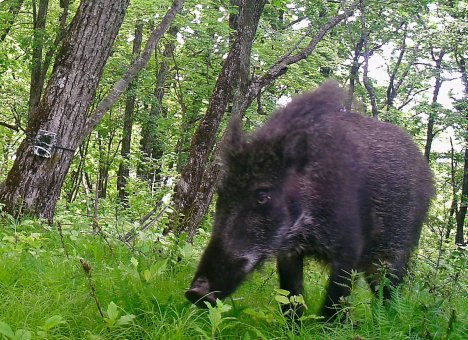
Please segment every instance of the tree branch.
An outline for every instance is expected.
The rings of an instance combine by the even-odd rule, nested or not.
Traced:
[[[308,45],[295,55],[290,55],[291,51],[289,51],[279,59],[276,63],[271,66],[269,70],[265,72],[263,76],[253,81],[250,85],[249,90],[242,104],[243,111],[245,111],[252,102],[265,87],[269,86],[279,77],[287,71],[287,66],[294,64],[308,57],[315,49],[317,45],[327,33],[345,19],[352,15],[360,0],[356,0],[342,13],[329,20],[326,24],[322,26],[316,34],[311,40]]]
[[[368,76],[369,51],[369,43],[368,45],[369,36],[366,29],[366,20],[365,11],[364,0],[361,0],[360,4],[361,10],[361,24],[362,34],[364,41],[364,47],[363,82],[366,89],[369,95],[371,103],[372,110],[372,114],[373,118],[378,119],[378,110],[376,100],[376,96],[374,88],[371,81]]]
[[[15,131],[19,131],[19,126],[15,125],[12,125],[8,123],[0,121],[0,126],[2,126],[10,129]]]

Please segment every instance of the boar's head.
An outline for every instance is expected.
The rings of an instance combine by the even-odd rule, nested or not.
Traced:
[[[225,142],[221,179],[218,188],[218,195],[214,225],[211,239],[202,257],[190,289],[186,293],[187,298],[200,307],[205,307],[205,301],[214,305],[217,298],[222,299],[231,294],[249,274],[266,259],[283,251],[289,250],[288,239],[290,232],[302,213],[301,198],[301,173],[307,159],[307,135],[305,131],[297,131],[293,134],[277,133],[264,134],[261,130],[247,138],[242,133],[240,121],[233,120],[229,128],[229,134]]]

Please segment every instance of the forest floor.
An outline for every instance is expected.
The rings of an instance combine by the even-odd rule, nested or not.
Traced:
[[[277,289],[277,278],[273,262],[269,263],[250,277],[232,297],[216,307],[205,310],[198,309],[184,299],[184,292],[189,285],[197,265],[200,254],[209,234],[202,230],[194,245],[165,238],[157,234],[139,234],[131,246],[119,240],[115,225],[103,226],[101,234],[93,234],[79,222],[63,220],[52,228],[34,219],[15,220],[5,214],[0,221],[0,339],[203,339],[207,338],[246,339],[468,339],[468,302],[465,252],[449,244],[439,249],[432,247],[436,242],[429,237],[423,238],[419,252],[414,257],[410,272],[401,288],[395,291],[392,301],[383,307],[378,298],[374,298],[363,278],[358,273],[353,281],[353,293],[346,301],[346,316],[342,322],[325,323],[316,314],[323,298],[328,275],[327,268],[311,260],[306,263],[305,302],[308,307],[300,323],[289,322],[280,311],[284,296],[282,291]]]

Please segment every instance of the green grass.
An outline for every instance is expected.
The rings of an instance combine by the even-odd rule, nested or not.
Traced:
[[[308,262],[306,270],[305,295],[308,308],[302,324],[291,324],[282,316],[277,298],[277,279],[273,264],[268,264],[250,277],[232,297],[216,308],[207,311],[197,309],[185,300],[183,294],[192,278],[206,234],[194,246],[177,247],[169,240],[155,242],[155,235],[141,238],[130,248],[113,236],[112,228],[108,227],[106,241],[100,236],[80,231],[73,225],[64,227],[64,251],[58,231],[45,227],[33,220],[18,222],[2,219],[0,231],[0,339],[199,339],[212,338],[237,339],[467,339],[467,315],[466,274],[462,271],[465,261],[464,256],[450,251],[444,252],[445,270],[436,270],[418,257],[403,287],[395,292],[393,300],[384,307],[374,299],[363,279],[358,276],[354,283],[353,295],[348,299],[348,317],[343,323],[325,323],[318,320],[315,314],[324,296],[328,270],[313,261]],[[89,277],[83,269],[79,259],[84,259],[91,268]],[[104,316],[100,315],[97,304],[93,296],[92,285]]]

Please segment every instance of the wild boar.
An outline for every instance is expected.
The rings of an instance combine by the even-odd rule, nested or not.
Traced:
[[[343,110],[344,92],[336,82],[329,81],[314,91],[293,99],[285,108],[279,110],[259,129],[247,136],[243,133],[239,119],[232,122],[225,147],[213,229],[211,239],[202,257],[190,289],[186,293],[186,297],[198,306],[205,307],[205,300],[212,304],[232,294],[248,274],[272,257],[276,257],[280,286],[295,296],[303,293],[303,262],[306,255],[328,263],[331,272],[322,314],[329,319],[336,314],[340,298],[349,295],[350,274],[353,270],[364,272],[372,288],[379,284],[378,267],[385,263],[389,271],[387,277],[393,286],[399,284],[406,271],[410,253],[417,245],[433,192],[432,173],[418,148],[407,133],[397,126]],[[384,293],[386,298],[390,297],[390,290],[388,286]]]

